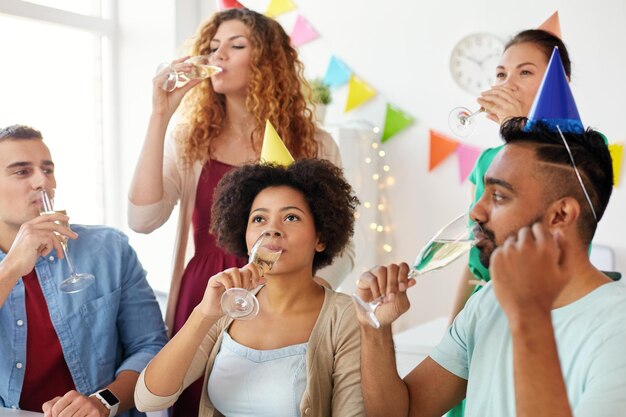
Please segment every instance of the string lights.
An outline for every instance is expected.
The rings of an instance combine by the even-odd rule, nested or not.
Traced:
[[[387,189],[395,184],[395,179],[391,173],[391,166],[386,160],[386,152],[380,148],[380,144],[375,141],[371,141],[368,154],[364,157],[363,161],[365,164],[372,165],[369,172],[374,172],[371,175],[372,187],[380,191],[376,195],[377,201],[364,201],[362,205],[364,211],[373,211],[367,214],[367,218],[375,220],[369,223],[369,230],[375,234],[375,240],[378,254],[390,254],[393,250],[391,229],[387,199]],[[380,127],[373,127],[372,130],[377,136],[380,132]],[[355,217],[360,218],[361,214],[357,212]]]

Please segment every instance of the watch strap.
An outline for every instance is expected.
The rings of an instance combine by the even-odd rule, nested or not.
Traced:
[[[108,417],[112,417],[116,415],[119,405],[119,400],[110,390],[106,389],[102,389],[94,393],[89,397],[94,397],[98,399],[109,411]]]

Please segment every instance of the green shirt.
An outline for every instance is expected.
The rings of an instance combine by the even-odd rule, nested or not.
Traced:
[[[497,154],[505,145],[502,145],[497,147],[488,149],[482,152],[475,164],[475,165],[468,178],[475,186],[474,198],[470,207],[471,208],[482,196],[485,190],[483,178],[493,160]],[[489,281],[490,279],[489,270],[480,261],[479,254],[480,252],[475,246],[470,250],[468,266],[473,275],[479,279]]]

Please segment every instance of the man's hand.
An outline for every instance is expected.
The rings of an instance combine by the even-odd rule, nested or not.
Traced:
[[[39,216],[21,225],[12,245],[3,261],[3,267],[15,277],[20,277],[26,275],[31,272],[39,256],[46,256],[55,248],[59,257],[63,258],[63,252],[60,237],[55,232],[63,237],[75,239],[79,236],[67,227],[54,222],[67,222],[69,217],[58,213]]]
[[[100,400],[94,397],[87,397],[73,390],[67,393],[62,397],[57,397],[43,404],[42,408],[45,417],[62,417],[66,416],[81,417],[108,417],[109,411]]]
[[[569,282],[571,275],[563,266],[567,255],[567,243],[558,230],[553,237],[544,225],[536,223],[530,227],[525,227],[519,230],[516,236],[509,237],[502,246],[495,250],[490,259],[490,272],[495,294],[504,311],[510,320],[515,320],[523,314],[530,314],[534,313],[549,314],[555,301],[563,289]]]
[[[356,295],[366,302],[370,302],[384,295],[382,302],[377,308],[375,313],[382,326],[388,326],[409,309],[410,303],[406,294],[406,290],[415,284],[415,279],[409,279],[407,275],[409,271],[409,266],[405,263],[398,264],[391,264],[387,266],[378,266],[362,274],[357,282]],[[361,323],[369,325],[366,317],[357,306],[357,315]]]

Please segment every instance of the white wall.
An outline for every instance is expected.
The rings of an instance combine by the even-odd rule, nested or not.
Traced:
[[[327,115],[327,122],[333,125],[342,124],[349,120],[366,120],[379,125],[383,123],[385,102],[391,102],[416,117],[418,123],[383,145],[396,182],[389,194],[392,226],[395,233],[393,254],[370,262],[412,261],[421,245],[441,226],[469,205],[470,189],[468,184],[460,185],[455,158],[450,158],[432,173],[428,172],[428,129],[433,128],[448,134],[447,117],[451,108],[461,105],[476,107],[474,98],[456,86],[448,70],[449,55],[456,42],[467,34],[488,31],[507,38],[520,30],[537,26],[555,11],[559,10],[563,35],[574,62],[572,87],[584,123],[600,129],[613,141],[623,141],[626,135],[622,120],[626,87],[622,74],[626,61],[626,51],[621,41],[626,38],[626,3],[612,0],[587,1],[577,0],[547,1],[531,0],[521,3],[510,0],[438,1],[428,2],[355,0],[298,0],[298,9],[321,34],[321,39],[299,48],[309,76],[323,76],[331,54],[338,56],[356,73],[379,91],[379,98],[347,115],[342,114],[346,88],[338,89]],[[125,143],[123,165],[125,183],[128,183],[143,136],[149,113],[150,79],[157,63],[174,55],[183,32],[192,34],[199,21],[213,10],[213,2],[198,2],[196,21],[188,15],[177,22],[173,0],[144,1],[119,2],[122,14],[142,9],[146,12],[140,23],[125,25],[122,40],[132,41],[124,47],[122,134]],[[411,292],[413,308],[399,325],[404,327],[448,314],[462,265],[460,261],[448,269],[423,278]],[[626,205],[626,185],[622,184],[614,193],[611,203],[599,228],[595,242],[613,247],[617,256],[617,269],[626,273],[626,223],[623,219]],[[142,259],[152,274],[168,275],[171,249],[173,225],[143,239],[132,234],[133,242],[151,245],[150,250],[141,250]],[[483,119],[477,133],[461,142],[486,147],[499,144],[496,126]],[[295,12],[278,18],[289,31],[295,18]],[[267,0],[242,2],[263,11]]]

